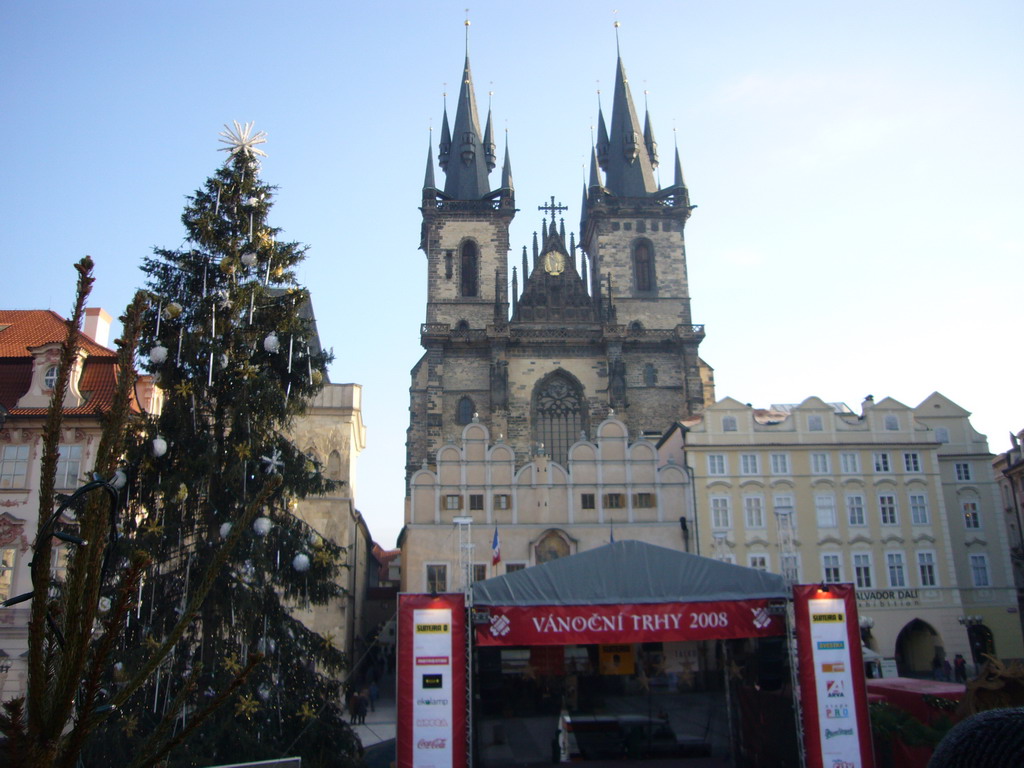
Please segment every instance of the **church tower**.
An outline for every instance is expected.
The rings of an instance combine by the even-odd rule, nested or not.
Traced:
[[[627,342],[621,350],[627,370],[646,370],[641,386],[650,386],[649,366],[656,349],[672,348],[682,379],[676,384],[684,397],[686,413],[698,413],[705,404],[713,403],[713,392],[703,390],[711,385],[711,369],[698,358],[698,346],[704,336],[703,326],[692,324],[686,262],[684,228],[692,210],[676,147],[673,185],[659,190],[654,173],[659,161],[650,115],[646,111],[642,129],[633,100],[621,56],[617,60],[610,131],[599,109],[597,144],[592,153],[589,184],[584,193],[580,225],[582,249],[590,257],[591,283],[614,310],[614,321],[625,328]],[[637,414],[645,422],[648,416]]]
[[[691,321],[683,231],[692,210],[677,154],[675,182],[660,190],[654,176],[658,156],[650,120],[641,129],[621,58],[618,62],[610,133],[602,115],[581,217],[580,244],[566,234],[561,203],[537,206],[544,214],[539,237],[535,232],[531,254],[524,245],[521,264],[508,265],[509,227],[516,210],[507,146],[499,186],[492,190],[488,174],[497,167],[490,112],[482,132],[467,55],[452,129],[445,109],[437,160],[446,177],[443,190],[436,185],[432,147],[429,151],[422,200],[422,248],[427,262],[426,322],[420,327],[423,356],[413,369],[407,449],[407,480],[422,467],[433,465],[440,447],[459,440],[466,426],[478,420],[493,439],[512,449],[517,467],[539,456],[565,466],[573,444],[593,439],[598,426],[611,417],[622,422],[632,438],[655,435],[714,401],[711,369],[697,356],[704,329]]]
[[[509,226],[516,212],[509,151],[505,148],[500,184],[495,190],[490,187],[489,174],[496,168],[496,153],[490,109],[482,132],[467,52],[453,126],[445,108],[438,151],[438,163],[445,176],[443,190],[436,186],[432,146],[428,148],[427,163],[422,195],[421,247],[427,261],[427,299],[425,323],[421,327],[421,342],[426,352],[413,370],[409,428],[407,434],[407,477],[425,459],[430,459],[442,442],[445,426],[469,423],[475,413],[490,410],[491,340],[507,327],[509,307],[507,284],[509,239]]]

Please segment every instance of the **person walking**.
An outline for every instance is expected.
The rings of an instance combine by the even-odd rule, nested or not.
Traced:
[[[369,704],[371,712],[375,712],[375,706],[376,702],[379,697],[379,687],[377,681],[374,679],[369,688]]]
[[[369,698],[365,691],[358,693],[356,704],[356,720],[357,724],[365,724],[365,720],[369,705]]]
[[[954,661],[954,669],[955,681],[959,683],[966,683],[967,678],[966,667],[966,661],[961,653],[956,653]]]

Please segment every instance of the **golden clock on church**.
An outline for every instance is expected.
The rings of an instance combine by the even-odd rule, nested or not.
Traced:
[[[565,270],[565,257],[557,251],[549,251],[544,258],[544,270],[549,274],[555,276],[559,275]]]

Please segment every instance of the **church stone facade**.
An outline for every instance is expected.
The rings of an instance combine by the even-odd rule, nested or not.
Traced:
[[[579,235],[566,236],[561,204],[540,205],[545,215],[540,234],[519,258],[510,256],[509,227],[517,211],[510,159],[505,149],[498,187],[491,189],[490,174],[498,165],[490,113],[482,131],[467,56],[453,124],[444,113],[437,162],[445,177],[443,188],[436,184],[433,146],[429,150],[422,196],[422,248],[427,266],[426,319],[420,330],[424,354],[412,371],[410,422],[407,436],[405,552],[414,553],[431,526],[453,524],[421,509],[422,494],[413,512],[413,475],[423,470],[437,472],[443,447],[463,442],[467,425],[480,424],[514,470],[551,463],[564,475],[576,444],[597,445],[597,428],[610,420],[620,425],[626,442],[654,437],[673,422],[695,415],[714,400],[712,371],[697,352],[705,330],[691,318],[683,230],[692,210],[677,151],[673,184],[661,190],[654,178],[659,154],[648,114],[640,124],[621,59],[617,62],[611,119],[600,116],[588,183],[584,189]],[[486,509],[469,509],[469,487],[463,489],[465,516],[491,523],[492,494],[484,494]],[[408,565],[404,589],[423,589],[426,575]],[[566,541],[574,540],[572,517],[563,509],[557,517]],[[512,541],[524,519],[498,524],[505,541]],[[670,522],[679,530],[678,514]]]

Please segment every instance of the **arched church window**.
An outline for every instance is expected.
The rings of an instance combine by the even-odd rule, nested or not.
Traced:
[[[337,450],[333,450],[330,454],[328,458],[326,470],[326,475],[329,479],[337,481],[341,480],[341,458],[340,454]]]
[[[460,319],[456,325],[456,330],[462,331],[466,331],[470,329],[470,326],[468,321],[464,319]]]
[[[466,241],[461,247],[461,295],[465,297],[476,297],[478,293],[478,256],[476,244],[471,241]]]
[[[646,363],[644,367],[643,372],[645,386],[654,386],[658,383],[656,367],[651,363]]]
[[[475,410],[475,405],[473,399],[467,396],[463,396],[458,402],[457,406],[456,419],[457,424],[464,425],[471,423]]]
[[[562,372],[555,372],[539,382],[535,388],[533,405],[534,421],[533,437],[535,443],[542,443],[546,454],[554,461],[566,466],[569,448],[578,440],[582,430],[588,430],[586,403],[582,395],[582,388],[573,378]]]
[[[653,251],[650,243],[644,239],[634,243],[633,253],[634,279],[635,291],[640,292],[653,292],[655,287],[655,273]]]

